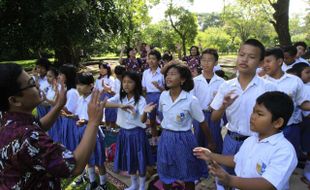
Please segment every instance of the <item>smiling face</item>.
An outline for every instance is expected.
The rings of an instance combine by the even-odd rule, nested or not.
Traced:
[[[255,75],[256,71],[256,70],[261,62],[260,59],[260,53],[261,53],[259,48],[251,45],[245,44],[241,46],[237,57],[237,69],[241,75],[242,73],[247,74],[251,74]]]
[[[278,73],[280,70],[281,72],[281,66],[283,62],[283,59],[279,58],[278,60],[274,55],[269,55],[264,58],[263,68],[266,73],[267,74],[272,77]]]

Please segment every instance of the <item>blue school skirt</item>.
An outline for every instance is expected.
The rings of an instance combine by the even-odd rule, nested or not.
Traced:
[[[193,149],[198,146],[197,142],[194,135],[191,131],[173,131],[164,129],[159,140],[158,146],[157,159],[157,169],[159,177],[162,182],[166,184],[170,184],[178,180],[186,182],[193,182],[200,179],[200,177],[207,177],[207,165],[205,161],[196,158],[193,154]]]
[[[152,103],[156,104],[156,106],[154,110],[150,113],[149,112],[148,116],[150,120],[154,120],[156,119],[156,115],[158,115],[158,110],[159,100],[161,93],[162,92],[149,92],[151,93],[147,93],[146,96],[146,103],[148,104],[152,102]]]
[[[301,145],[302,151],[306,152],[310,152],[310,142],[309,137],[310,139],[310,118],[306,117],[304,118],[303,119],[303,120],[301,132]]]
[[[215,121],[215,122],[211,120],[211,112],[204,111],[205,121],[206,121],[211,133],[213,140],[214,141],[216,145],[216,149],[215,152],[220,154],[221,152],[222,154],[223,144],[223,139],[221,133],[221,129],[222,129],[220,125],[221,123],[221,121]],[[199,125],[199,122],[195,120],[193,122],[194,129],[194,133],[197,140],[198,146],[207,147],[208,145],[207,139],[206,138],[202,130]]]
[[[89,165],[92,166],[103,166],[106,159],[105,152],[105,146],[104,139],[105,137],[103,132],[101,128],[99,126],[96,138],[96,144],[94,149],[88,162]],[[87,126],[87,124],[84,125],[79,127],[78,126],[79,142],[80,143],[82,139]]]
[[[77,120],[75,119],[70,118],[62,116],[62,142],[63,144],[68,150],[73,151],[75,150],[79,143],[79,135],[78,130],[79,130],[76,124]]]
[[[144,129],[140,127],[138,127],[131,129],[127,129],[121,128],[118,135],[116,143],[116,150],[114,162],[114,168],[115,172],[126,171],[130,174],[136,174],[138,170],[140,176],[145,176],[147,166],[154,165],[154,161],[152,155],[150,146]]]
[[[39,119],[46,115],[49,111],[51,108],[51,106],[44,106],[40,104],[41,105],[39,105],[36,107],[37,111],[37,115]]]
[[[61,143],[63,144],[63,131],[62,127],[63,125],[62,118],[63,117],[59,116],[58,117],[53,125],[48,131],[48,135],[52,138],[54,142]]]
[[[108,122],[116,122],[117,118],[117,109],[113,108],[105,108],[105,121]],[[100,100],[104,100],[106,98],[110,98],[113,96],[107,93],[104,93],[100,98]]]

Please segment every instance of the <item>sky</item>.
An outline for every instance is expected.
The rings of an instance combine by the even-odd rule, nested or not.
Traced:
[[[224,6],[223,0],[194,0],[194,4],[187,3],[183,0],[180,0],[176,1],[176,0],[173,2],[178,2],[178,4],[189,10],[193,12],[199,13],[203,13],[220,12],[223,10],[223,6]],[[292,16],[304,11],[305,13],[307,8],[309,9],[310,8],[306,0],[290,0],[290,16]],[[160,3],[160,4],[154,7],[150,10],[150,15],[152,18],[152,22],[155,23],[159,21],[164,19],[164,13],[166,9],[167,8],[165,3]],[[224,0],[227,2],[234,2],[234,0]]]

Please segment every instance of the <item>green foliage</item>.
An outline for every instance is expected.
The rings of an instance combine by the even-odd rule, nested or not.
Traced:
[[[223,21],[220,13],[216,13],[215,12],[211,13],[201,13],[197,14],[198,21],[200,28],[201,31],[203,31],[209,27],[220,27],[224,25],[224,23]]]

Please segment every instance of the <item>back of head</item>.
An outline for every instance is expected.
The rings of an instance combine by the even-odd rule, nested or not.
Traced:
[[[116,67],[115,65],[114,72],[116,75],[123,75],[126,70],[126,68],[122,65],[117,65]]]
[[[46,68],[47,71],[51,65],[51,62],[46,58],[41,58],[35,61],[37,62],[35,63],[38,67],[38,65]]]
[[[282,49],[284,53],[288,53],[291,57],[295,57],[297,54],[297,48],[295,46],[289,45],[290,46],[286,46],[282,48]]]
[[[297,49],[298,46],[302,46],[306,51],[307,47],[307,44],[305,42],[301,41],[297,42],[295,42],[294,45]]]
[[[23,69],[20,65],[13,63],[3,63],[1,64],[0,65],[0,89],[2,90],[0,98],[0,112],[4,112],[9,110],[9,100],[8,102],[9,97],[15,95],[19,92],[20,86],[20,85],[17,81],[18,77],[22,74]]]
[[[162,60],[168,62],[172,60],[173,58],[173,57],[170,52],[165,52],[162,57]]]
[[[219,56],[217,50],[212,48],[208,48],[204,50],[203,50],[201,54],[202,57],[204,54],[210,54],[214,56],[216,62],[217,60],[218,62]]]
[[[265,57],[273,55],[271,56],[273,56],[277,59],[284,59],[284,55],[282,49],[280,48],[269,48],[271,49],[267,49],[265,53]]]
[[[264,59],[265,53],[265,48],[264,46],[259,40],[255,39],[250,39],[246,40],[243,44],[244,45],[248,45],[256,47],[260,49],[260,60],[262,61]]]
[[[76,73],[77,71],[75,66],[74,65],[66,64],[64,65],[62,65],[59,69],[59,73],[61,73],[65,75],[66,77],[66,82],[67,90],[70,90],[72,88],[76,88]]]
[[[266,92],[258,97],[256,101],[256,103],[260,105],[263,104],[266,108],[272,115],[272,121],[274,121],[280,118],[284,120],[283,126],[282,127],[286,126],[286,125],[292,114],[294,109],[294,105],[292,99],[286,94],[282,92],[278,91],[274,91],[270,92]]]
[[[83,73],[78,73],[77,76],[76,81],[77,81],[76,83],[78,84],[89,85],[94,83],[94,78],[92,74],[93,73],[87,72],[81,72]]]

